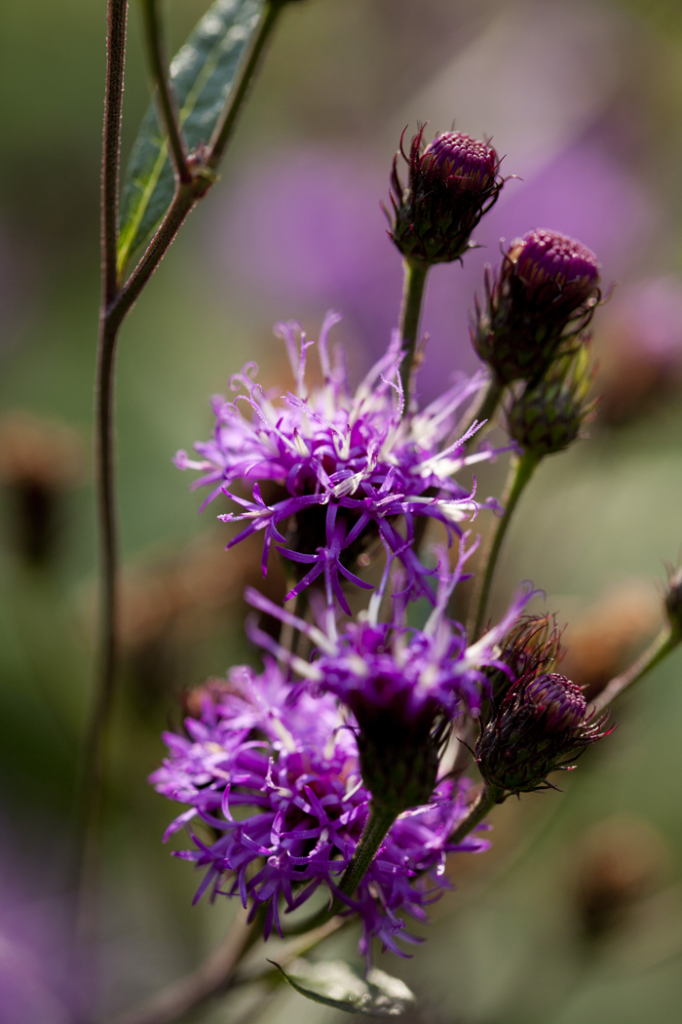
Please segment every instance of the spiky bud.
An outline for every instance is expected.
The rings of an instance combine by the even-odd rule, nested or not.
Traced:
[[[560,674],[542,672],[538,674],[530,672],[515,681],[501,700],[495,701],[476,745],[476,761],[486,784],[508,795],[554,788],[546,776],[557,770],[569,770],[574,767],[570,762],[592,743],[608,733],[601,731],[607,716],[596,718],[588,711],[584,694],[579,686]]]
[[[541,616],[527,616],[522,618],[501,644],[498,662],[506,666],[506,671],[499,667],[492,668],[487,672],[492,698],[499,700],[507,692],[513,681],[523,676],[529,677],[548,672],[556,666],[561,656],[561,633],[553,615],[546,614]]]
[[[582,426],[594,411],[595,403],[586,401],[586,396],[594,377],[594,371],[589,362],[589,355],[586,347],[582,346],[575,357],[559,360],[537,384],[528,383],[520,394],[513,397],[507,416],[507,424],[510,435],[524,451],[540,457],[563,450],[568,447],[580,436]]]
[[[412,139],[409,156],[404,153],[402,137],[400,149],[394,160],[391,178],[393,216],[387,213],[391,227],[390,236],[403,256],[429,264],[455,261],[470,247],[470,235],[482,217],[495,203],[503,184],[498,174],[500,162],[494,149],[488,144],[456,131],[441,134],[425,147],[423,143],[424,127]],[[398,175],[398,158],[401,154],[408,164],[408,186],[404,187]]]
[[[487,267],[485,275],[485,298],[482,306],[477,297],[471,329],[472,344],[479,355],[490,366],[498,382],[505,385],[521,379],[537,384],[557,358],[571,349],[571,343],[588,325],[599,299],[599,265],[594,254],[579,242],[552,230],[537,229],[514,241],[506,253],[500,271],[494,276]]]

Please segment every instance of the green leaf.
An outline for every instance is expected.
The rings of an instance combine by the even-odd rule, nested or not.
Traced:
[[[414,996],[403,982],[376,968],[371,970],[364,978],[343,961],[329,961],[313,963],[299,959],[292,963],[289,972],[285,972],[279,965],[272,961],[292,987],[301,994],[314,1001],[351,1013],[377,1017],[395,1017],[401,1015],[414,1004]]]
[[[187,42],[174,57],[170,67],[170,78],[177,102],[184,139],[190,150],[202,142],[208,142],[234,82],[242,59],[259,24],[264,5],[263,0],[216,0],[196,26]],[[154,102],[146,113],[131,154],[124,181],[118,252],[118,271],[122,271],[133,253],[145,240],[163,217],[173,198],[175,187],[174,173],[169,159],[165,132],[161,130]]]

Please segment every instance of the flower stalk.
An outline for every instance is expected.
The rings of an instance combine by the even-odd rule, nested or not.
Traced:
[[[419,335],[419,326],[425,291],[427,275],[431,265],[422,261],[406,257],[403,262],[404,271],[402,300],[399,323],[399,328],[404,354],[400,369],[400,374],[404,398],[404,414],[409,413],[411,402],[411,382]]]
[[[459,843],[484,819],[493,807],[503,799],[504,791],[496,787],[484,784],[479,796],[472,804],[466,817],[462,820],[457,828],[450,836],[450,842]]]
[[[504,513],[495,523],[488,537],[481,561],[481,569],[477,578],[478,586],[475,591],[472,606],[474,613],[470,624],[469,635],[473,641],[481,634],[494,575],[502,544],[509,526],[512,516],[520,498],[540,461],[539,457],[531,452],[526,452],[520,456],[513,457],[506,489],[502,499]]]
[[[384,839],[397,817],[396,811],[392,808],[373,801],[365,827],[352,859],[345,871],[340,883],[340,889],[345,895],[352,897],[371,865]]]
[[[264,15],[250,52],[227,104],[216,139],[212,141],[205,163],[189,170],[178,128],[162,59],[161,30],[155,0],[144,0],[145,26],[150,59],[177,177],[175,196],[160,226],[128,280],[123,283],[124,266],[117,266],[118,210],[120,187],[120,138],[125,52],[127,0],[109,0],[102,178],[102,298],[96,384],[96,472],[101,569],[101,590],[96,693],[84,745],[81,804],[81,848],[78,855],[79,894],[78,905],[79,932],[88,934],[97,857],[97,831],[106,753],[106,738],[114,698],[118,657],[117,624],[118,554],[115,489],[114,413],[115,361],[120,326],[155,271],[190,211],[216,180],[215,170],[229,141],[266,44],[286,0],[272,0],[266,4]]]
[[[653,642],[633,664],[623,673],[613,678],[589,705],[589,710],[596,714],[605,708],[624,692],[640,680],[662,661],[669,653],[677,647],[682,640],[682,634],[665,626]]]

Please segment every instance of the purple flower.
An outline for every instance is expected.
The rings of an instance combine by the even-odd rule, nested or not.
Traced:
[[[323,582],[329,605],[335,598],[348,613],[340,579],[368,588],[351,569],[373,539],[380,538],[388,554],[402,561],[411,593],[434,599],[423,568],[412,548],[415,516],[427,516],[443,522],[451,538],[461,521],[483,507],[497,507],[493,498],[482,504],[452,478],[460,468],[493,455],[488,449],[466,457],[463,444],[480,426],[475,422],[462,437],[456,432],[457,410],[485,385],[484,374],[459,379],[433,403],[409,417],[403,417],[403,398],[398,371],[401,355],[397,331],[387,352],[351,394],[341,351],[333,364],[328,353],[327,336],[339,314],[329,313],[325,319],[317,346],[325,385],[309,392],[305,380],[306,353],[310,345],[298,323],[277,324],[276,332],[286,343],[297,388],[278,403],[253,382],[254,363],[232,378],[231,387],[245,391],[232,403],[219,396],[213,404],[217,420],[213,440],[194,445],[202,459],[192,461],[184,451],[177,452],[175,465],[204,472],[194,486],[212,487],[203,507],[224,490],[244,511],[220,516],[225,522],[244,521],[248,524],[227,547],[259,530],[264,531],[263,574],[273,541],[282,555],[293,562],[298,581],[287,597],[295,597],[314,581]],[[237,480],[253,484],[252,499],[241,498],[230,490]],[[395,526],[399,516],[405,522],[404,535]],[[259,484],[269,485],[265,494]]]
[[[408,938],[401,913],[424,920],[426,907],[447,884],[443,876],[446,853],[456,850],[479,851],[489,845],[473,835],[455,846],[448,838],[467,810],[467,783],[440,782],[429,804],[404,814],[393,825],[353,900],[339,891],[338,882],[354,853],[367,817],[371,795],[362,784],[352,720],[344,719],[331,695],[315,698],[305,691],[292,689],[273,662],[259,676],[246,666],[232,669],[226,682],[213,681],[204,689],[200,717],[186,719],[186,736],[165,734],[169,756],[150,779],[159,793],[189,806],[170,826],[164,838],[193,821],[201,826],[200,833],[189,830],[196,849],[176,854],[207,869],[194,900],[210,888],[212,894],[239,895],[244,906],[252,899],[252,918],[260,906],[267,906],[264,930],[266,939],[274,926],[281,934],[280,912],[301,906],[321,884],[361,917],[364,929],[361,947],[367,955],[374,935],[397,953],[396,937]]]
[[[394,614],[390,623],[377,621],[388,572],[378,593],[373,597],[369,611],[337,632],[332,612],[327,613],[325,631],[285,612],[254,590],[246,590],[247,601],[307,635],[315,649],[311,663],[289,654],[276,641],[250,624],[250,637],[291,666],[317,694],[335,694],[352,713],[358,727],[358,744],[362,777],[376,803],[398,812],[428,802],[437,778],[439,762],[454,718],[465,709],[477,716],[489,683],[483,669],[490,666],[509,671],[499,657],[498,644],[515,624],[533,593],[528,586],[518,593],[503,620],[476,643],[467,647],[465,630],[446,616],[447,603],[457,583],[463,578],[464,562],[472,550],[462,544],[459,563],[454,574],[447,573],[447,553],[440,552],[440,576],[436,605],[423,630],[408,628],[404,620],[405,591],[394,597]]]

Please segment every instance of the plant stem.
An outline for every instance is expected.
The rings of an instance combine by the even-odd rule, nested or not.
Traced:
[[[340,883],[340,889],[345,895],[352,896],[371,864],[382,842],[397,816],[393,810],[384,806],[377,806],[372,802],[368,819],[361,837],[352,859],[345,871]]]
[[[426,280],[430,264],[405,258],[403,264],[404,271],[402,299],[399,324],[402,346],[405,352],[400,368],[400,375],[403,389],[405,414],[410,411],[411,399],[411,381],[417,342],[419,335],[419,324],[424,296]]]
[[[481,560],[481,571],[477,578],[477,585],[471,607],[476,611],[472,627],[468,632],[473,643],[479,637],[483,624],[495,570],[502,543],[506,534],[510,521],[520,497],[540,460],[538,456],[527,451],[521,457],[513,456],[508,482],[502,500],[504,507],[504,513],[496,522],[489,533]]]
[[[158,93],[158,100],[163,121],[168,135],[170,152],[178,181],[186,184],[192,182],[192,175],[187,163],[185,151],[179,128],[176,108],[167,77],[157,5],[157,0],[143,0],[142,5],[146,44],[151,73]]]
[[[114,502],[113,413],[115,347],[116,333],[107,322],[106,309],[116,293],[116,261],[119,177],[120,134],[126,35],[127,0],[109,0],[104,128],[103,134],[101,243],[102,257],[102,295],[97,362],[96,409],[96,478],[98,502],[100,552],[100,590],[98,687],[83,753],[80,787],[79,825],[81,830],[77,869],[78,884],[76,932],[86,945],[92,932],[93,894],[96,874],[97,848],[97,831],[104,765],[104,737],[109,716],[116,672],[117,536]]]
[[[682,639],[682,634],[672,631],[669,627],[665,627],[645,652],[623,673],[613,678],[607,685],[588,706],[588,711],[596,714],[608,705],[623,692],[637,682],[647,674],[674,649],[676,648]]]
[[[114,462],[114,373],[118,334],[123,321],[161,261],[191,209],[215,182],[215,173],[199,167],[188,181],[178,180],[175,196],[160,226],[128,280],[122,286],[116,270],[118,226],[120,131],[124,71],[127,0],[109,0],[102,178],[102,293],[96,388],[96,423],[97,483],[101,586],[96,693],[84,743],[80,806],[81,830],[78,870],[78,931],[88,942],[91,934],[98,852],[97,837],[106,752],[106,738],[114,697],[117,669],[117,537]],[[265,43],[284,1],[273,0],[267,6],[255,44],[226,105],[220,155],[224,152]],[[157,25],[148,29],[155,33],[150,45],[150,59],[161,61]],[[163,104],[164,65],[153,68]],[[166,89],[166,99],[172,114],[171,98]]]
[[[471,806],[467,815],[449,838],[449,842],[456,843],[465,838],[486,816],[496,803],[500,802],[504,791],[499,788],[484,786],[477,799]]]
[[[205,165],[210,169],[216,169],[222,158],[225,149],[234,129],[238,115],[242,107],[251,82],[255,75],[266,43],[272,33],[278,18],[287,0],[268,0],[262,22],[254,40],[242,73],[229,105],[225,109],[214,130],[208,145],[209,155]]]
[[[141,1004],[114,1018],[110,1024],[169,1024],[180,1019],[228,986],[247,944],[253,926],[247,924],[247,911],[240,910],[221,945],[193,972],[173,983]]]

